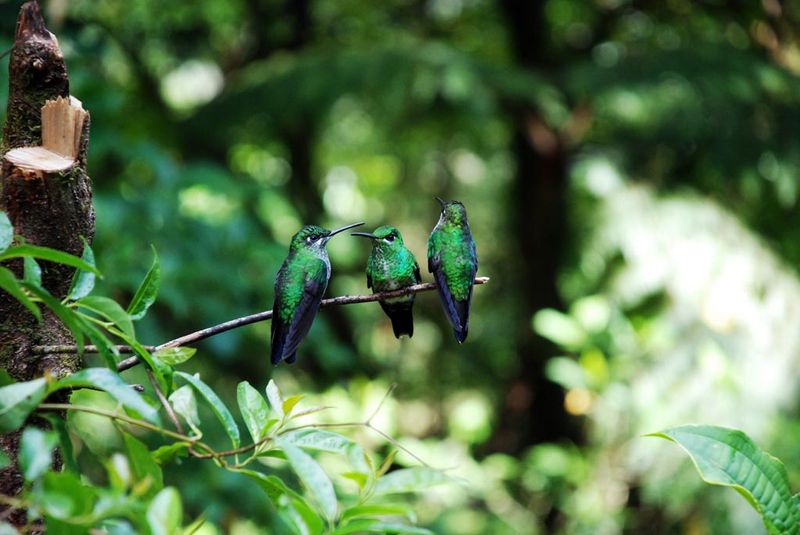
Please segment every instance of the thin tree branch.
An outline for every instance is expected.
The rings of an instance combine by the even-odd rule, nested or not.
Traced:
[[[154,352],[164,348],[178,347],[202,340],[242,326],[271,319],[273,314],[273,310],[270,310],[238,318],[210,327],[196,331],[166,342],[157,346],[144,346],[149,351]],[[429,282],[410,286],[402,289],[368,295],[340,296],[323,300],[320,306],[325,307],[337,305],[345,305],[371,302],[423,292],[435,290],[436,283]],[[77,347],[73,345],[42,345],[32,347],[33,354],[72,353],[77,352]],[[138,355],[118,362],[117,371],[121,372],[136,366],[141,362]],[[120,353],[133,353],[134,349],[129,346],[121,345],[116,347]],[[85,353],[95,353],[99,351],[96,346],[88,345],[83,348]],[[486,277],[476,277],[474,283],[478,285],[487,283],[490,279]]]
[[[157,397],[165,410],[168,416],[173,423],[178,433],[185,434],[180,421],[166,397],[159,386],[152,371],[148,368],[146,370],[148,378],[155,392]]]

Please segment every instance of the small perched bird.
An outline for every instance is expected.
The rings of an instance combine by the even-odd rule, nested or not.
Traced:
[[[380,226],[372,234],[363,232],[352,233],[353,236],[362,236],[372,240],[372,249],[367,265],[367,285],[375,293],[400,289],[419,283],[421,279],[418,265],[413,255],[405,246],[401,235],[398,230],[390,226]],[[412,311],[415,295],[413,294],[378,301],[384,311],[391,320],[394,334],[398,340],[402,334],[413,336],[413,316]]]
[[[477,272],[478,264],[475,243],[471,234],[464,205],[458,201],[445,201],[436,197],[442,207],[440,217],[428,240],[428,270],[434,275],[439,295],[449,320],[453,327],[456,339],[460,344],[466,339],[468,332],[468,322],[474,279]]]
[[[271,363],[276,366],[282,359],[291,364],[296,360],[296,351],[299,344],[308,332],[319,307],[331,274],[331,267],[326,247],[327,242],[337,233],[365,224],[361,222],[345,226],[332,231],[313,225],[305,226],[292,237],[289,254],[278,272],[275,285],[275,296],[271,329]]]

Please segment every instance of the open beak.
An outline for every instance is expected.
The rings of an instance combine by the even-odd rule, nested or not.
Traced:
[[[342,232],[352,228],[360,226],[366,224],[363,222],[360,222],[348,225],[336,229],[330,232],[330,233],[326,238],[326,242],[332,238],[335,235]]]
[[[372,239],[378,239],[378,237],[373,234],[364,232],[354,232],[356,233],[351,233],[351,236],[360,236]]]
[[[447,202],[441,198],[437,196],[434,198],[441,204],[443,211],[446,206],[447,204]]]

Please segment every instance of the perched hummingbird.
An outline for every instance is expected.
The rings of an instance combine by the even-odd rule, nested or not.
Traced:
[[[345,226],[332,231],[313,225],[305,226],[292,237],[289,254],[278,272],[275,285],[275,296],[271,329],[271,363],[276,366],[282,359],[291,364],[296,360],[296,349],[311,327],[331,275],[331,267],[326,247],[327,242],[335,235],[341,232],[365,224],[361,222]]]
[[[367,265],[367,285],[375,293],[399,289],[419,283],[421,279],[418,265],[413,255],[405,246],[401,235],[398,230],[390,226],[381,226],[375,230],[373,234],[358,232],[351,235],[371,238],[373,247]],[[412,311],[415,295],[413,294],[378,301],[391,320],[394,334],[398,340],[402,334],[413,336],[413,316]]]
[[[428,270],[434,275],[439,295],[458,342],[462,343],[468,335],[468,322],[474,279],[477,272],[478,264],[475,243],[471,234],[464,205],[458,201],[445,201],[436,196],[442,207],[440,217],[428,240]]]

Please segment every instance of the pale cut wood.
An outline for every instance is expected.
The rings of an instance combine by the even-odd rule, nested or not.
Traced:
[[[63,171],[73,166],[80,150],[81,133],[87,114],[79,100],[71,96],[67,98],[61,97],[46,102],[42,109],[41,119],[42,129],[42,147],[25,147],[13,149],[6,153],[5,159],[17,167],[49,173]]]

